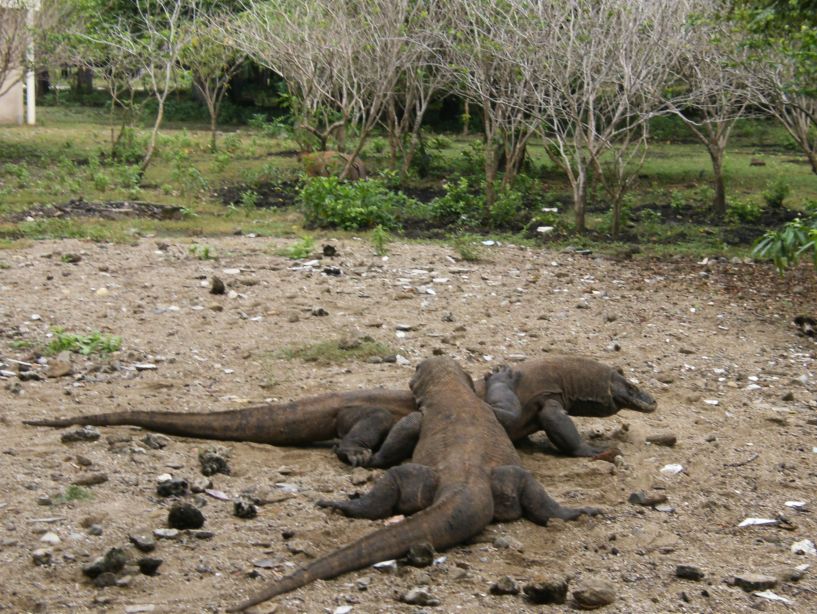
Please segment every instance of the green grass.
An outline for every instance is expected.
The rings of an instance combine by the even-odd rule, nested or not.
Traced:
[[[159,142],[158,157],[138,186],[135,166],[110,162],[110,135],[107,112],[99,108],[69,107],[40,107],[37,127],[0,126],[0,249],[16,249],[31,240],[65,238],[130,243],[145,235],[200,237],[228,236],[239,230],[261,236],[302,236],[303,217],[296,209],[278,210],[257,208],[257,183],[293,179],[301,170],[295,156],[277,154],[297,149],[295,142],[250,126],[219,135],[219,151],[210,152],[209,130],[197,122],[165,124]],[[775,181],[791,189],[784,206],[799,210],[817,199],[817,180],[783,128],[769,120],[743,120],[736,126],[725,163],[727,199],[743,210],[764,203],[764,194]],[[711,197],[711,164],[705,149],[693,140],[685,127],[673,118],[660,118],[653,127],[654,138],[630,199],[634,212],[646,205],[708,208]],[[37,204],[58,204],[80,196],[89,201],[138,199],[154,203],[181,206],[187,214],[183,219],[168,221],[145,219],[105,220],[89,218],[20,220],[20,215]],[[726,248],[707,227],[649,219],[635,228],[643,253],[712,251]],[[425,138],[437,174],[424,179],[411,179],[415,187],[439,187],[441,179],[455,180],[458,172],[480,171],[473,153],[479,149],[479,135],[446,135],[441,139],[429,132]],[[537,184],[545,194],[543,201],[559,203],[559,214],[552,214],[560,229],[570,230],[573,221],[569,183],[538,142],[529,145]],[[387,167],[389,152],[382,135],[366,148],[366,163],[372,174]],[[229,209],[218,198],[219,188],[240,185],[241,203]],[[480,258],[467,238],[455,239],[456,231],[450,232],[462,259]],[[595,211],[587,216],[590,230],[602,231],[610,220]],[[389,238],[375,231],[370,237],[376,253],[385,253]],[[598,189],[591,193],[591,205],[605,206],[606,196]],[[136,140],[145,140],[149,126],[138,126]],[[764,160],[766,166],[749,166],[753,158]],[[515,242],[527,240],[520,235],[509,239]],[[469,177],[477,187],[480,178]]]
[[[66,332],[62,329],[58,328],[53,330],[53,337],[45,347],[45,354],[54,355],[64,351],[72,352],[87,356],[93,354],[107,354],[120,350],[122,343],[122,337],[105,334],[95,331],[89,334],[72,333]]]
[[[95,497],[90,490],[77,485],[69,485],[64,492],[52,499],[52,505],[62,505],[70,502],[91,500]]]
[[[286,360],[300,360],[306,362],[312,362],[320,364],[336,364],[354,361],[363,361],[375,357],[383,357],[396,352],[388,346],[369,337],[351,340],[343,339],[329,340],[314,344],[298,345],[284,348],[275,353],[274,357]]]

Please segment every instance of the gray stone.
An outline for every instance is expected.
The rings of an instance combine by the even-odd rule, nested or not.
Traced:
[[[749,573],[734,576],[733,581],[734,584],[747,592],[761,591],[773,588],[777,585],[777,578],[768,575]]]
[[[156,540],[152,535],[146,534],[132,534],[128,536],[130,541],[139,551],[147,553],[152,552],[156,547]]]
[[[414,588],[400,596],[400,601],[411,605],[428,606],[435,606],[440,605],[440,600],[434,597],[424,588]]]
[[[490,589],[491,594],[498,595],[515,595],[519,593],[519,588],[516,582],[509,576],[504,576],[491,586]]]
[[[612,584],[600,579],[589,579],[582,582],[577,588],[573,590],[572,596],[576,606],[582,609],[594,609],[606,606],[614,602],[616,597],[615,589]]]
[[[697,581],[703,579],[705,575],[703,571],[698,567],[694,565],[681,564],[676,567],[675,573],[676,577],[683,579]]]

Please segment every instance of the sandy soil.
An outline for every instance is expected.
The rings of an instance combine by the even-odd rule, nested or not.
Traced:
[[[423,585],[441,604],[428,612],[556,612],[572,606],[535,606],[520,595],[492,596],[491,584],[508,575],[521,586],[540,577],[569,578],[571,589],[592,578],[611,581],[617,597],[608,612],[670,612],[817,611],[817,570],[809,568],[798,582],[790,579],[796,566],[817,564],[817,556],[791,552],[794,542],[817,539],[813,510],[817,496],[817,345],[796,333],[789,320],[798,313],[814,313],[817,298],[813,270],[782,280],[767,267],[721,262],[621,262],[590,256],[504,246],[487,248],[483,263],[458,262],[446,247],[393,244],[387,260],[379,259],[364,240],[331,240],[340,254],[329,263],[343,271],[335,278],[273,254],[287,241],[237,237],[207,241],[220,259],[198,260],[186,242],[143,238],[134,246],[41,241],[24,250],[0,252],[0,348],[4,371],[37,357],[20,341],[43,345],[52,328],[122,335],[124,347],[110,358],[72,355],[73,375],[24,382],[14,375],[0,379],[0,611],[215,612],[257,590],[267,580],[375,528],[371,521],[347,519],[314,507],[316,499],[368,489],[363,481],[378,474],[341,465],[328,447],[288,448],[229,442],[231,475],[213,475],[213,487],[232,497],[244,492],[271,501],[250,520],[234,517],[231,503],[201,494],[186,499],[202,506],[211,540],[183,534],[176,540],[160,540],[153,555],[164,561],[154,578],[132,572],[124,587],[95,588],[80,569],[116,545],[138,558],[128,536],[164,527],[172,500],[156,495],[157,476],[167,473],[193,481],[200,477],[198,452],[213,443],[176,437],[158,451],[142,443],[143,432],[129,427],[103,428],[99,441],[63,444],[60,430],[22,426],[21,419],[132,409],[204,411],[359,387],[405,387],[414,365],[437,349],[452,355],[477,376],[499,362],[555,351],[582,353],[620,367],[659,399],[659,411],[648,416],[625,411],[607,420],[577,419],[581,432],[624,451],[624,466],[548,454],[543,436],[522,448],[523,462],[557,499],[567,504],[602,506],[606,516],[540,527],[525,521],[492,525],[474,542],[448,551],[440,565],[386,572],[368,568],[293,592],[258,608],[263,612],[417,612],[420,608],[397,600],[406,590]],[[393,347],[410,364],[350,362],[325,366],[277,357],[281,348],[342,337],[366,334]],[[780,578],[772,591],[792,604],[777,603],[725,583],[733,575],[763,574]],[[93,498],[65,502],[59,498],[75,480],[102,472],[108,481],[87,487]],[[669,497],[665,511],[628,504],[628,496],[639,489]],[[677,564],[697,565],[706,575],[699,582],[675,577]],[[678,436],[674,448],[646,444],[646,436],[669,432]],[[217,273],[235,295],[211,296],[208,279]],[[737,527],[746,517],[777,518],[787,519],[775,526]],[[32,553],[43,548],[51,552],[51,564],[36,565]],[[677,476],[660,472],[668,463],[684,466]],[[805,511],[786,506],[791,501],[806,501]],[[328,316],[311,315],[320,306]],[[157,369],[136,370],[144,362]]]

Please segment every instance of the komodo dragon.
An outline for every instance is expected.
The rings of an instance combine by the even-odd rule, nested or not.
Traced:
[[[336,509],[351,517],[378,519],[397,514],[415,514],[403,521],[383,528],[320,558],[287,576],[275,581],[252,597],[227,611],[240,611],[318,579],[326,579],[385,560],[401,557],[415,544],[427,543],[439,550],[458,544],[481,532],[492,520],[511,521],[523,516],[543,526],[551,518],[572,520],[583,514],[598,514],[595,508],[566,508],[558,504],[520,463],[519,456],[490,407],[475,394],[472,379],[451,358],[437,357],[425,360],[418,367],[410,384],[422,419],[420,434],[411,462],[389,469],[366,496],[345,501],[320,501],[319,505]],[[494,378],[487,378],[487,390],[490,397]]]
[[[396,421],[416,411],[414,398],[408,390],[369,389],[309,397],[283,404],[268,404],[227,411],[190,413],[150,411],[116,412],[56,419],[26,420],[25,425],[63,427],[71,425],[92,425],[97,426],[130,425],[174,435],[221,440],[248,441],[278,445],[296,445],[341,438],[335,450],[340,459],[353,465],[375,464],[384,467],[383,456],[372,459],[372,451],[377,450]],[[620,371],[588,358],[573,356],[554,355],[519,363],[515,366],[513,386],[516,399],[510,403],[507,398],[496,400],[498,415],[513,442],[543,428],[561,453],[574,456],[594,456],[602,451],[583,442],[570,416],[607,417],[625,408],[645,412],[655,411],[656,403],[652,397],[624,378]],[[474,385],[478,396],[485,397],[485,383],[481,380]],[[413,426],[416,434],[416,419],[412,418]]]

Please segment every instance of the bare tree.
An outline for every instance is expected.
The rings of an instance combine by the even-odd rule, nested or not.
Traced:
[[[521,67],[531,65],[531,55],[537,51],[531,44],[531,37],[542,39],[535,26],[536,1],[515,0],[499,3],[488,1],[454,0],[447,6],[450,22],[445,31],[446,38],[440,60],[441,64],[449,71],[454,86],[463,97],[481,107],[485,143],[484,168],[486,180],[485,215],[489,215],[497,198],[496,185],[499,172],[500,148],[504,149],[506,162],[504,182],[510,184],[528,140],[538,125],[538,121],[529,113],[532,100],[528,74]]]
[[[238,50],[223,35],[223,30],[213,24],[226,18],[221,15],[211,15],[210,19],[197,21],[190,26],[192,30],[188,45],[182,49],[180,60],[183,68],[191,72],[193,85],[205,101],[210,118],[211,150],[215,151],[217,147],[216,137],[218,116],[224,96],[228,90],[230,81],[246,58],[245,54]]]
[[[539,18],[546,38],[535,46],[540,52],[538,62],[524,68],[538,100],[537,108],[542,120],[541,129],[549,152],[565,171],[572,187],[576,228],[580,232],[585,229],[585,212],[589,176],[592,169],[610,199],[613,237],[619,237],[623,198],[631,186],[644,159],[649,118],[661,111],[663,91],[672,76],[687,30],[684,25],[692,4],[685,0],[667,4],[658,0],[582,0],[566,3],[554,1],[539,3]]]
[[[726,194],[723,167],[727,143],[736,121],[745,115],[749,99],[747,76],[745,72],[745,52],[731,27],[719,19],[724,3],[716,0],[706,7],[706,12],[697,20],[683,49],[678,70],[680,81],[686,90],[668,99],[669,109],[682,120],[692,133],[706,148],[712,164],[714,193],[712,208],[718,218],[722,220],[726,213]]]
[[[18,84],[22,77],[22,69],[24,65],[26,47],[29,40],[29,33],[27,25],[27,18],[28,4],[27,0],[8,0],[0,5],[0,97],[7,93],[12,87]]]
[[[806,156],[813,173],[817,174],[817,98],[809,93],[813,88],[807,89],[797,85],[797,66],[789,55],[765,48],[761,53],[753,53],[745,65],[750,74],[750,79],[752,102],[760,106],[781,123]]]
[[[182,49],[187,45],[194,30],[193,26],[198,18],[199,0],[135,0],[138,18],[133,21],[119,20],[100,33],[79,35],[89,42],[107,48],[111,57],[121,58],[130,65],[133,70],[138,70],[148,89],[157,100],[157,110],[145,154],[140,165],[140,175],[144,175],[154,156],[159,131],[164,118],[165,103],[174,82],[174,76]]]

